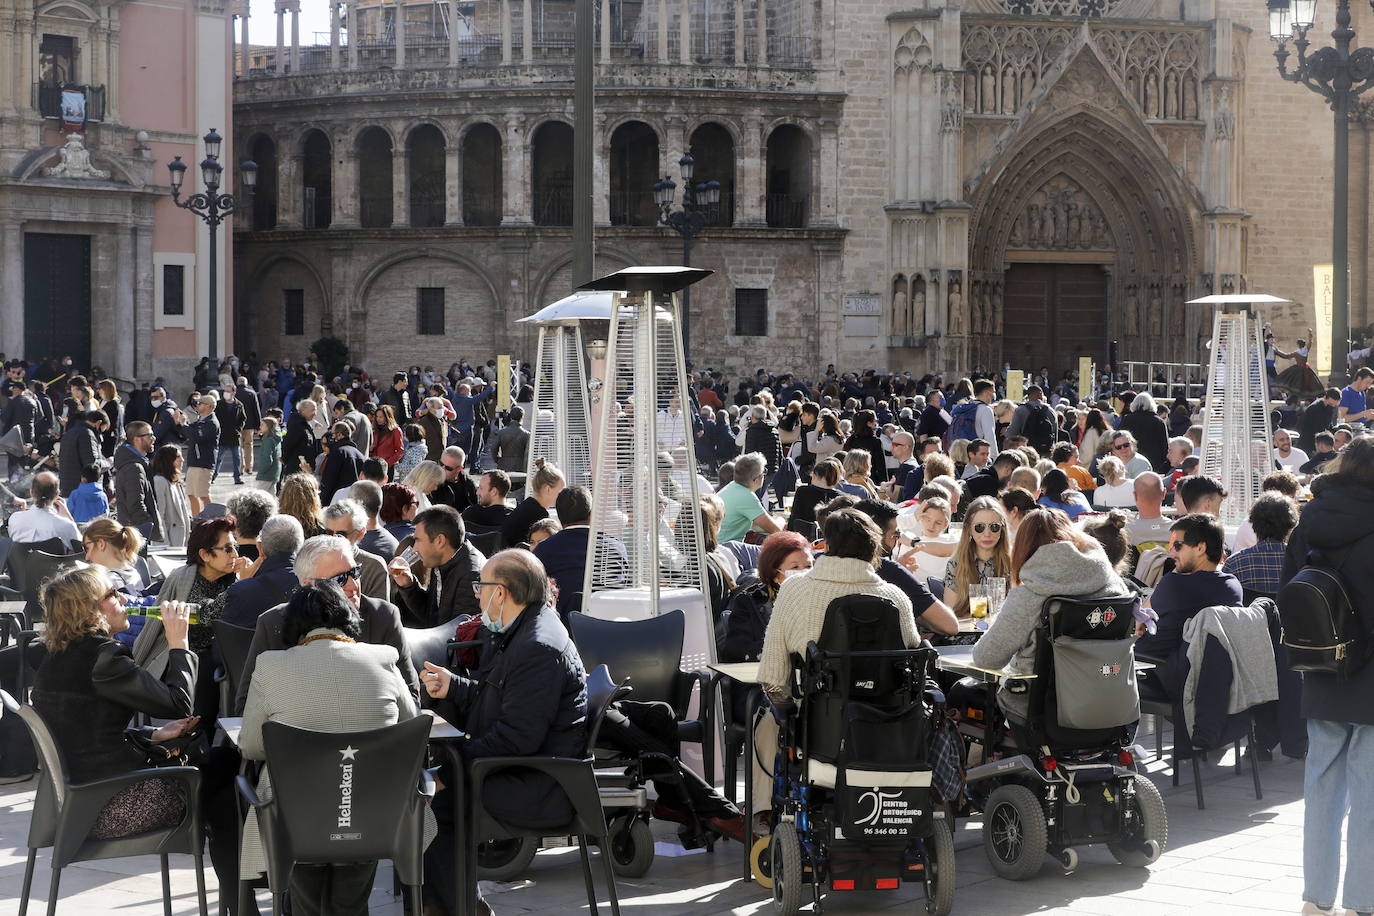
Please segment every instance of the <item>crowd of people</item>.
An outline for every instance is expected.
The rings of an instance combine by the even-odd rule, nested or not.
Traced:
[[[172,720],[153,739],[177,738],[232,713],[245,715],[241,753],[261,759],[261,723],[273,720],[319,728],[313,708],[341,700],[312,692],[314,683],[349,683],[350,729],[390,724],[429,704],[471,734],[464,757],[580,753],[586,706],[585,676],[565,623],[579,609],[589,554],[594,493],[543,460],[527,475],[532,390],[527,375],[509,379],[510,407],[497,410],[496,361],[372,376],[356,365],[325,374],[314,361],[256,361],[202,362],[186,393],[158,379],[131,391],[69,367],[7,362],[0,398],[0,436],[9,458],[8,535],[15,543],[83,550],[87,566],[59,575],[44,588],[47,651],[33,699],[70,750],[94,748],[88,776],[107,775],[138,764],[115,744],[131,711]],[[1032,377],[1021,402],[1008,401],[1001,377],[837,371],[808,376],[764,371],[736,380],[714,371],[691,373],[691,390],[657,404],[658,481],[664,500],[683,505],[695,469],[711,612],[721,661],[760,661],[760,680],[774,691],[786,683],[788,656],[818,637],[828,601],[843,594],[881,595],[901,609],[904,641],[972,642],[975,664],[1029,671],[1037,611],[1047,597],[1147,594],[1136,650],[1160,661],[1148,689],[1174,701],[1185,694],[1189,623],[1206,609],[1275,596],[1314,550],[1338,552],[1356,569],[1374,508],[1373,369],[1359,368],[1352,383],[1276,409],[1272,464],[1243,525],[1222,524],[1228,492],[1201,471],[1201,404],[1103,380],[1101,395],[1081,401],[1075,375]],[[1307,761],[1306,902],[1325,911],[1335,904],[1341,815],[1368,795],[1374,747],[1374,666],[1347,682],[1307,675],[1301,701],[1306,730],[1277,729],[1266,744]],[[487,643],[473,671],[412,667],[403,628],[425,628],[468,619]],[[225,887],[263,868],[254,828],[239,849],[225,839],[234,815],[228,778],[204,780],[213,863]],[[184,802],[155,780],[131,789],[96,827],[112,837],[173,817]],[[254,629],[253,647],[232,709],[220,708],[212,621]],[[553,786],[528,780],[493,794],[504,816],[532,827],[565,817]],[[371,869],[337,869],[293,877],[293,890],[307,900],[365,901]],[[435,804],[427,903],[452,908],[453,826]],[[1374,855],[1374,835],[1350,820],[1345,897],[1360,914],[1374,909],[1374,886],[1357,865]],[[695,807],[710,810],[709,829],[741,840],[767,823],[698,787]],[[185,551],[186,564],[155,583],[141,557],[150,545]],[[1005,597],[989,628],[970,627],[976,597],[1002,587]],[[101,706],[100,729],[80,729],[73,717],[88,702]],[[156,588],[161,619],[125,612]],[[1024,715],[1024,697],[999,696],[1007,716]],[[768,799],[768,773],[755,766],[756,798]],[[210,758],[210,772],[232,775],[238,762]],[[1374,594],[1357,584],[1356,603],[1374,609]],[[93,683],[130,685],[91,699]],[[685,821],[681,808],[664,803],[654,813]]]

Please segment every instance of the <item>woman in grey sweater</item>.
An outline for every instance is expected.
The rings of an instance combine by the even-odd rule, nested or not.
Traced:
[[[1056,596],[1081,597],[1117,597],[1131,593],[1096,540],[1078,530],[1061,510],[1042,508],[1027,513],[1017,532],[1011,567],[1012,587],[990,628],[974,646],[972,660],[975,666],[1027,674],[1034,673],[1034,632],[1046,599]],[[1008,716],[1018,722],[1027,721],[1028,695],[1008,693],[1005,682],[998,694],[999,705]]]

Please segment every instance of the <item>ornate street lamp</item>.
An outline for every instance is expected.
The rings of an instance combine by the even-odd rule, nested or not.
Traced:
[[[1333,262],[1332,383],[1344,384],[1347,374],[1350,330],[1349,320],[1348,221],[1349,212],[1349,120],[1359,96],[1374,83],[1374,49],[1366,47],[1351,49],[1356,34],[1351,25],[1350,0],[1337,0],[1335,28],[1331,34],[1336,45],[1321,48],[1309,54],[1308,32],[1315,21],[1316,0],[1267,0],[1271,37],[1276,43],[1275,55],[1280,75],[1286,80],[1306,86],[1328,102],[1334,113]],[[1291,73],[1287,66],[1290,53],[1286,43],[1293,41],[1297,54],[1297,66]]]
[[[720,183],[714,180],[692,185],[695,169],[695,160],[689,153],[678,160],[683,184],[682,209],[673,211],[673,205],[677,184],[667,176],[653,185],[654,200],[660,211],[660,223],[675,230],[683,238],[683,267],[690,267],[693,238],[709,223],[710,209],[720,202]],[[689,360],[691,287],[682,289],[682,313],[681,318],[684,358]]]
[[[210,239],[209,259],[208,346],[210,358],[219,359],[217,277],[218,270],[217,231],[221,222],[237,213],[251,208],[257,180],[257,165],[250,159],[240,164],[240,181],[241,199],[227,193],[219,194],[223,168],[219,160],[223,139],[213,127],[203,138],[207,157],[200,163],[203,191],[192,195],[184,201],[180,197],[187,166],[178,155],[168,166],[172,199],[179,208],[190,210],[209,226]]]

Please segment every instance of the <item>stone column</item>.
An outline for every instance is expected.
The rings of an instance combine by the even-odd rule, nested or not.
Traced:
[[[14,87],[15,83],[14,62],[16,56],[14,48],[17,22],[12,8],[0,9],[0,110],[12,110],[15,106],[15,96]]]
[[[456,17],[451,12],[449,26],[449,67],[457,67],[459,64],[459,30],[457,27]],[[453,5],[451,5],[449,10],[453,11]]]
[[[332,178],[332,205],[331,226],[337,228],[357,228],[359,224],[358,209],[358,163],[356,151],[353,145],[353,137],[348,137],[348,147],[340,148],[343,142],[342,138],[334,138],[334,147],[336,151],[336,164]]]
[[[531,63],[533,58],[533,27],[534,13],[533,6],[534,0],[524,0],[521,10],[522,18],[521,26],[522,30],[522,61],[526,64]]]
[[[406,66],[406,28],[404,0],[396,0],[395,8],[394,31],[395,56],[394,65],[396,70],[403,70]]]
[[[7,342],[6,351],[12,356],[22,353],[25,327],[24,290],[24,244],[23,223],[16,217],[7,217],[0,221],[0,303],[5,304],[0,310],[0,338]]]
[[[600,26],[600,62],[604,65],[608,65],[611,61],[611,39],[612,32],[611,27],[612,21],[609,4],[601,4]]]
[[[281,5],[279,0],[275,13],[276,17],[276,43],[275,66],[274,75],[279,76],[284,75],[285,41],[285,10]]]
[[[505,117],[505,134],[502,145],[503,225],[528,225],[532,222],[531,213],[526,131],[524,114],[512,114]]]
[[[817,167],[814,171],[809,195],[815,203],[810,222],[817,225],[831,226],[837,223],[838,166],[839,148],[838,132],[839,124],[835,118],[824,117],[819,119],[820,137]]]
[[[686,124],[686,116],[676,113],[665,116],[665,141],[660,153],[662,174],[669,176],[679,184],[678,195],[674,205],[680,204],[689,190],[682,183],[679,161],[687,153]],[[712,176],[699,176],[694,174],[693,183],[699,183]]]
[[[460,133],[455,130],[452,134],[453,139],[445,149],[445,226],[463,226],[462,207],[462,170]]]
[[[153,221],[151,215],[135,223],[134,252],[138,267],[135,271],[134,298],[135,349],[133,356],[134,364],[132,378],[142,379],[152,377],[152,334],[154,309],[153,240]]]
[[[512,29],[511,0],[501,0],[500,19],[502,56],[502,65],[509,65],[512,60]]]
[[[692,45],[691,0],[679,0],[679,34],[680,48],[679,61],[685,65],[690,65],[692,61]]]
[[[398,131],[396,144],[393,148],[393,218],[392,227],[410,226],[409,211],[408,151]]]
[[[115,375],[126,378],[134,378],[135,318],[134,300],[136,235],[137,230],[133,228],[122,229],[115,234],[114,291],[112,341],[110,347],[111,361]],[[221,310],[222,315],[227,304],[223,303]],[[151,262],[146,267],[151,272]],[[233,265],[225,265],[224,270]]]
[[[656,34],[657,40],[656,63],[667,63],[669,55],[668,30],[668,11],[667,0],[657,0],[657,23]]]
[[[348,66],[350,70],[357,70],[359,66],[359,34],[356,4],[356,0],[346,0],[346,21],[348,32]]]
[[[290,10],[291,16],[291,48],[290,69],[293,74],[301,71],[300,56],[299,24],[300,0],[294,0]]]
[[[248,0],[244,0],[243,12],[240,18],[240,54],[241,60],[240,75],[245,78],[249,76],[251,68],[251,46],[249,28],[249,5]]]
[[[330,14],[330,64],[331,70],[338,71],[341,66],[340,39],[340,14],[337,0],[329,0]]]
[[[603,189],[600,193],[596,193],[593,198],[594,214],[593,218],[596,225],[610,225],[609,177],[610,147],[609,136],[606,131],[606,114],[602,111],[597,111],[594,117],[595,125],[596,148],[594,155],[594,187]]]
[[[757,59],[755,63],[759,66],[766,66],[768,62],[768,41],[767,18],[766,0],[757,0],[756,13]]]
[[[747,40],[745,24],[744,0],[734,0],[735,5],[734,44],[734,57],[736,66],[744,66],[746,61],[745,48]]]
[[[735,226],[762,226],[766,224],[764,205],[765,181],[764,170],[765,150],[762,119],[755,117],[747,120],[743,126],[741,147],[738,153],[738,163]]]
[[[303,224],[303,186],[301,178],[302,174],[303,156],[298,154],[284,156],[280,154],[287,144],[285,140],[279,148],[278,203],[277,229],[300,229]],[[298,144],[298,138],[292,138],[290,143]]]

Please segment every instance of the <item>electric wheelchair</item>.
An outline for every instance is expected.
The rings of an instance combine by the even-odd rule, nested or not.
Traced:
[[[1133,654],[1134,613],[1140,598],[1133,596],[1094,599],[1054,597],[1046,601],[1034,634],[1034,678],[1007,679],[1009,691],[1028,695],[1027,722],[1008,721],[997,705],[995,680],[988,680],[982,725],[970,728],[967,715],[960,731],[968,743],[982,745],[985,762],[966,769],[968,807],[982,812],[984,849],[996,874],[1009,880],[1025,880],[1037,875],[1048,851],[1070,872],[1078,865],[1076,847],[1104,843],[1119,863],[1140,868],[1158,859],[1167,841],[1167,816],[1161,794],[1134,763],[1144,752],[1130,742],[1140,715]]]
[[[940,916],[951,911],[955,889],[955,858],[951,827],[933,785],[933,768],[926,762],[929,738],[944,716],[944,701],[933,680],[936,652],[927,643],[917,649],[904,649],[897,607],[884,598],[859,595],[838,598],[828,606],[820,639],[808,645],[804,658],[792,657],[792,704],[769,704],[779,723],[779,740],[773,773],[773,829],[766,862],[758,863],[771,879],[776,913],[789,916],[799,910],[804,885],[810,885],[816,912],[821,912],[822,891],[898,889],[905,881],[923,885],[926,912]],[[950,774],[957,795],[957,765]]]

